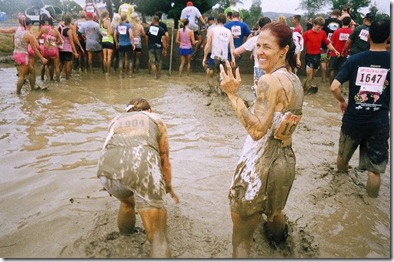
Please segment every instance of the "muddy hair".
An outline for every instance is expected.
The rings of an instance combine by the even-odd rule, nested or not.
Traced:
[[[289,66],[293,71],[296,66],[296,62],[294,58],[295,52],[295,45],[293,40],[292,33],[293,33],[289,26],[280,22],[273,22],[266,24],[261,31],[268,30],[276,37],[278,44],[280,48],[284,48],[289,45],[289,49],[286,55],[286,61],[288,66]]]
[[[147,100],[145,98],[139,97],[140,98],[135,98],[131,100],[128,104],[126,108],[128,109],[127,112],[140,111],[146,111],[150,109],[151,109],[151,107]]]

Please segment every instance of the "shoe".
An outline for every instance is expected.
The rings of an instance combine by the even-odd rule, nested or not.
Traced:
[[[276,246],[285,242],[288,237],[288,224],[285,224],[285,226],[284,230],[282,234],[282,238],[278,241],[275,240],[271,232],[268,227],[268,223],[266,221],[263,226],[263,231],[268,241],[268,243],[272,248],[276,249]]]
[[[311,94],[316,94],[318,91],[318,87],[316,86],[312,86],[307,90],[306,94],[308,95]]]

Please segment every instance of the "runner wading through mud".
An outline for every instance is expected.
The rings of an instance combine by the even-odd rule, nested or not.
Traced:
[[[252,242],[254,232],[262,220],[262,213],[267,216],[267,229],[270,241],[279,243],[287,239],[287,225],[283,212],[295,175],[295,167],[296,161],[292,146],[292,135],[302,115],[303,91],[300,80],[291,70],[295,67],[294,53],[295,47],[292,37],[292,30],[286,25],[274,22],[264,26],[257,41],[257,54],[260,68],[267,72],[259,80],[256,90],[256,97],[254,108],[250,111],[246,106],[242,98],[237,93],[241,85],[241,78],[237,67],[234,78],[229,62],[227,60],[227,75],[222,65],[220,65],[221,85],[231,102],[236,114],[248,133],[247,138],[230,187],[229,196],[233,226],[232,242],[233,246],[233,257],[248,257]]]

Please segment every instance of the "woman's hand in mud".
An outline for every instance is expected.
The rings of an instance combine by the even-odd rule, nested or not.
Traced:
[[[239,68],[236,68],[235,73],[235,79],[230,64],[227,60],[226,62],[227,74],[225,71],[223,65],[220,65],[220,85],[224,92],[229,95],[232,94],[236,94],[241,84],[241,77],[239,72]]]

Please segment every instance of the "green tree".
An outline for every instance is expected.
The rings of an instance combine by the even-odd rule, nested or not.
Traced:
[[[253,0],[253,2],[249,10],[249,15],[247,18],[245,14],[247,11],[248,10],[243,10],[244,18],[244,22],[246,23],[252,28],[254,27],[257,21],[262,15],[261,0]]]

